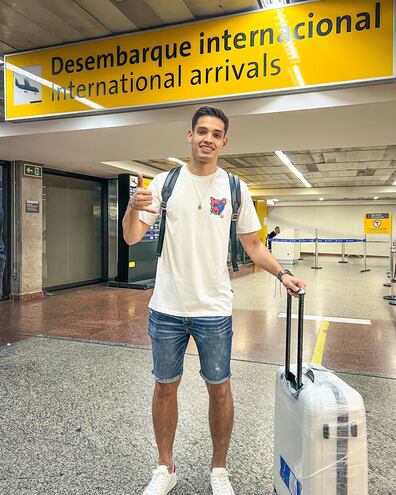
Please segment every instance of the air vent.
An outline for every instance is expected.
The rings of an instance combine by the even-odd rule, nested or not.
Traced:
[[[309,172],[319,172],[319,171],[316,165],[314,164],[307,164],[306,167]]]
[[[357,172],[357,176],[374,176],[375,174],[375,169],[359,169]]]

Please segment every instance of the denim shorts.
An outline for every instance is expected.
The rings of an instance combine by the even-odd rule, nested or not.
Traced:
[[[220,384],[229,379],[231,375],[230,367],[232,340],[232,316],[206,317],[182,317],[165,314],[149,309],[148,333],[152,341],[153,367],[152,373],[158,383],[172,383],[178,381],[183,373],[184,356],[190,336],[194,338],[198,350],[201,368],[200,373],[203,379],[210,384]]]

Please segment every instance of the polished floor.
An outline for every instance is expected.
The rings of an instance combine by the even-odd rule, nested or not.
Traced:
[[[352,371],[396,378],[396,306],[390,306],[382,297],[391,290],[382,286],[386,278],[387,260],[369,258],[370,272],[360,273],[362,260],[354,259],[347,265],[338,264],[336,258],[321,259],[322,270],[311,270],[312,260],[308,259],[292,267],[293,272],[308,283],[308,289],[305,304],[304,360],[311,361],[323,323],[328,322],[325,345],[321,355],[321,364],[332,369]],[[144,291],[110,288],[99,285],[54,293],[44,299],[22,303],[7,301],[0,304],[0,346],[36,335],[59,336],[149,347],[150,343],[147,333],[147,306],[152,290]],[[286,297],[285,292],[274,278],[264,271],[249,266],[244,268],[233,278],[234,302],[233,322],[234,332],[233,359],[272,363],[282,363],[284,354],[284,335],[285,319],[278,316],[285,311]],[[195,345],[192,341],[187,351],[196,353]],[[359,320],[368,320],[363,325]],[[338,318],[342,321],[331,321]]]
[[[63,494],[72,495],[111,494],[140,495],[155,463],[155,445],[151,428],[150,399],[152,390],[150,341],[147,336],[147,304],[152,292],[110,288],[99,285],[55,293],[43,299],[24,303],[8,301],[0,303],[0,397],[2,408],[0,455],[0,492],[9,495]],[[370,495],[394,495],[396,491],[396,431],[394,418],[396,414],[396,309],[382,299],[390,290],[384,287],[387,260],[368,258],[370,272],[361,273],[361,260],[354,259],[347,265],[338,264],[336,257],[321,258],[322,270],[311,270],[312,260],[308,259],[290,269],[308,283],[304,340],[304,360],[310,362],[312,358],[337,372],[363,395],[367,409]],[[277,367],[284,360],[285,295],[274,278],[248,265],[233,277],[234,303],[233,385],[235,396],[236,420],[229,460],[237,495],[270,495],[272,491],[272,463],[274,380]],[[210,453],[210,440],[207,423],[207,401],[205,388],[198,374],[199,367],[195,345],[190,342],[180,396],[180,424],[176,444],[176,459],[180,480],[174,495],[209,495],[208,468]]]

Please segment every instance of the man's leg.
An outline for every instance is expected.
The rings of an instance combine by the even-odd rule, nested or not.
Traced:
[[[229,315],[219,317],[199,317],[193,319],[193,336],[197,345],[201,366],[201,375],[206,383],[209,395],[209,422],[213,445],[212,468],[226,468],[226,458],[233,426],[234,411],[230,380],[231,372],[230,367],[232,340],[232,319]]]
[[[234,413],[234,407],[230,379],[225,382],[220,384],[213,384],[207,383],[209,395],[209,421],[213,447],[212,468],[221,467],[226,467],[226,459],[232,431],[233,427]]]
[[[189,339],[189,334],[186,330],[184,318],[168,315],[150,310],[148,332],[152,342],[153,364],[152,372],[156,380],[152,404],[152,414],[154,430],[159,456],[159,466],[167,466],[171,474],[173,466],[173,446],[178,418],[177,393],[183,371],[184,356]]]
[[[153,396],[152,409],[153,423],[155,435],[159,456],[159,465],[167,466],[170,474],[173,468],[173,446],[178,419],[177,395],[177,391],[180,383],[180,379],[173,383],[162,383],[156,382]]]

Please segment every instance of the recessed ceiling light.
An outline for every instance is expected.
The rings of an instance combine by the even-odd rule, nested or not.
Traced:
[[[377,196],[372,199],[376,200],[380,198],[379,197]]]
[[[394,181],[392,185],[396,185],[396,181]]]
[[[323,201],[325,199],[321,197],[321,198],[318,199],[321,201]]]
[[[278,7],[282,6],[286,4],[286,1],[284,0],[260,0],[258,1],[260,8],[267,8]]]
[[[172,162],[175,163],[176,163],[183,166],[183,165],[187,165],[186,162],[183,161],[177,158],[173,157],[168,157],[167,160]]]
[[[298,178],[306,187],[311,188],[312,186],[305,178],[301,172],[297,169],[286,155],[286,154],[281,151],[275,151],[276,156],[289,168],[289,170],[293,172]]]

